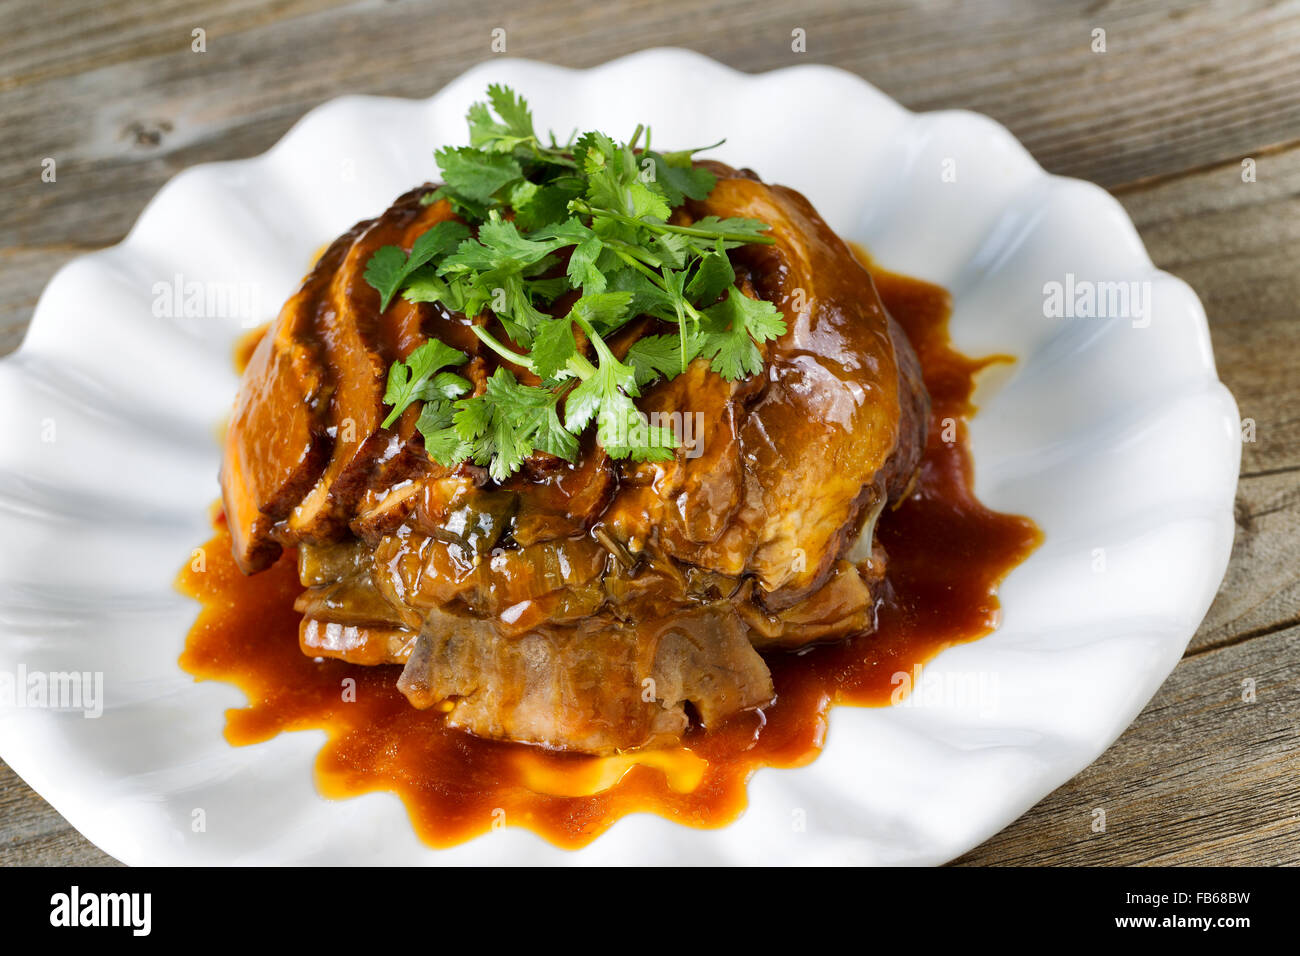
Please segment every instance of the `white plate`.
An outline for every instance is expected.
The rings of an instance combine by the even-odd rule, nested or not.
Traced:
[[[1154,268],[1122,207],[1097,186],[1047,175],[1000,124],[968,112],[910,113],[852,74],[814,65],[746,76],[686,50],[651,50],[583,72],[505,58],[481,64],[426,101],[346,96],[315,109],[262,157],[190,168],[163,187],[122,244],[68,263],[45,289],[23,347],[0,368],[0,673],[103,672],[106,704],[102,717],[18,706],[0,708],[0,756],[97,846],[127,863],[941,863],[982,842],[1095,759],[1135,717],[1178,660],[1214,595],[1229,556],[1240,445],[1236,404],[1217,378],[1203,308],[1186,284]],[[489,82],[507,82],[530,98],[541,129],[600,128],[626,136],[638,120],[652,124],[655,144],[687,147],[727,139],[712,155],[803,191],[838,231],[865,244],[884,267],[943,284],[954,294],[953,338],[968,355],[1007,351],[1021,358],[971,424],[978,496],[991,507],[1034,517],[1046,541],[1002,586],[1003,624],[991,637],[945,651],[926,669],[918,706],[833,710],[827,749],[807,768],[760,771],[749,784],[750,808],[733,826],[704,832],[645,815],[626,818],[581,852],[560,851],[527,830],[505,828],[450,850],[433,851],[418,841],[396,796],[377,794],[333,803],[316,794],[310,769],[324,732],[298,732],[239,749],[223,742],[224,709],[243,705],[242,693],[220,682],[197,684],[176,665],[197,607],[171,588],[177,569],[206,537],[219,457],[215,435],[236,391],[231,346],[243,328],[272,317],[321,245],[435,173],[433,149],[465,140],[464,111]],[[1045,318],[1045,284],[1067,278],[1138,283],[1152,296],[1145,318]],[[231,318],[159,318],[154,303],[176,278],[258,292],[261,307]],[[194,810],[204,810],[206,830],[192,828]]]

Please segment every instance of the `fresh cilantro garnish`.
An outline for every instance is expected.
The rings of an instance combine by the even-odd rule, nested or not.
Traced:
[[[712,359],[711,368],[727,379],[734,380],[759,373],[763,366],[762,357],[755,343],[772,339],[785,332],[786,326],[781,314],[771,302],[748,297],[733,287],[722,302],[704,311],[704,332],[699,354]]]
[[[461,223],[448,221],[439,223],[418,237],[414,243],[409,256],[396,246],[381,247],[369,260],[364,279],[381,294],[381,311],[385,310],[398,289],[413,273],[430,260],[453,249],[470,234],[468,228]]]
[[[625,362],[634,368],[636,385],[641,387],[660,377],[672,378],[680,371],[681,355],[681,338],[676,335],[654,335],[641,338],[632,345],[625,357]],[[698,341],[688,340],[691,354],[698,354]]]
[[[521,385],[508,369],[498,368],[489,379],[483,395],[461,400],[450,420],[440,413],[420,422],[428,453],[437,461],[449,466],[467,459],[488,467],[492,478],[502,481],[519,468],[524,458],[538,449],[572,461],[578,450],[577,437],[560,422],[557,407],[562,393],[548,388]]]
[[[423,197],[425,202],[447,201],[462,222],[442,222],[416,241],[409,256],[394,246],[378,249],[368,264],[365,279],[380,292],[382,309],[400,292],[410,302],[433,302],[472,318],[494,320],[510,340],[504,343],[480,320],[470,326],[482,342],[510,364],[533,373],[541,384],[524,384],[507,368],[497,368],[480,395],[466,396],[470,383],[443,368],[466,361],[455,349],[425,352],[431,341],[391,368],[385,401],[393,406],[386,427],[413,401],[425,402],[417,424],[431,458],[449,466],[468,459],[485,466],[497,481],[509,476],[536,450],[574,460],[580,433],[594,424],[597,442],[614,458],[653,460],[670,457],[677,443],[670,430],[652,425],[634,403],[646,384],[680,374],[697,356],[708,360],[713,371],[732,381],[762,371],[761,343],[785,333],[785,322],[773,304],[743,294],[727,253],[743,245],[773,243],[764,222],[741,218],[677,219],[673,213],[687,201],[705,199],[717,182],[712,172],[693,163],[694,149],[662,153],[650,148],[650,130],[638,126],[626,144],[594,130],[560,143],[538,136],[527,102],[507,87],[495,85],[468,111],[469,147],[445,147],[436,154],[444,184]],[[676,327],[676,332],[641,336],[620,361],[605,338],[639,315]]]
[[[465,354],[433,338],[412,351],[405,361],[395,361],[390,368],[383,402],[393,407],[380,427],[388,428],[413,401],[422,400],[428,405],[441,402],[446,403],[464,394],[470,387],[470,382],[453,373],[438,371],[450,365],[462,365],[467,359]]]
[[[485,152],[471,147],[442,149],[437,155],[437,161],[446,179],[456,183],[456,194],[479,203],[490,203],[493,195],[506,185],[522,180],[522,172],[519,164],[508,155]]]

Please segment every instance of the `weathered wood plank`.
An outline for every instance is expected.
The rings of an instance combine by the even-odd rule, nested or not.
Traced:
[[[1195,652],[1264,635],[1300,623],[1300,580],[1295,569],[1300,568],[1300,471],[1288,471],[1241,479],[1236,504],[1237,529],[1231,561],[1217,596],[1188,650]]]
[[[101,851],[78,833],[47,803],[37,795],[4,762],[0,763],[0,865],[112,865],[117,861]]]
[[[1242,182],[1243,168],[1235,161],[1139,188],[1119,189],[1118,196],[1136,223],[1155,264],[1185,279],[1196,290],[1207,311],[1220,376],[1238,400],[1241,415],[1255,422],[1255,440],[1243,446],[1242,473],[1247,475],[1300,466],[1300,375],[1295,374],[1300,360],[1300,203],[1300,147],[1257,155],[1255,165],[1256,182]]]
[[[1300,58],[1287,54],[1300,36],[1300,1],[1237,0],[1215,4],[1116,3],[1097,6],[932,2],[914,16],[895,8],[813,0],[794,11],[786,4],[732,0],[692,3],[628,0],[615,6],[560,0],[504,11],[468,0],[439,3],[279,3],[264,15],[243,0],[232,11],[169,3],[156,23],[126,2],[87,18],[32,15],[24,32],[5,38],[5,78],[0,87],[0,247],[77,242],[103,244],[120,239],[145,202],[169,175],[197,161],[252,155],[269,147],[307,108],[347,91],[424,97],[472,64],[490,57],[490,29],[506,27],[509,54],[586,67],[649,45],[686,45],[742,69],[757,71],[808,62],[834,63],[860,73],[913,108],[968,107],[1004,121],[1049,169],[1111,185],[1239,156],[1264,146],[1300,139]],[[191,53],[189,32],[195,20],[212,20],[207,53]],[[60,161],[60,188],[39,183],[39,163],[46,156]],[[46,64],[39,55],[41,29],[57,38]],[[807,30],[807,53],[791,51],[791,31]],[[1107,52],[1091,51],[1093,29],[1107,30]],[[118,38],[114,15],[128,26]]]
[[[1242,417],[1254,421],[1253,440],[1243,444],[1242,475],[1236,507],[1237,531],[1232,560],[1218,596],[1191,645],[1192,652],[1300,623],[1300,413],[1300,272],[1295,265],[1300,259],[1300,147],[1256,156],[1255,182],[1243,182],[1241,165],[1232,162],[1117,193],[1134,220],[1156,264],[1186,279],[1205,304],[1220,376],[1236,397]]]
[[[1300,709],[1300,627],[1186,657],[1177,667],[1159,693],[1116,744],[1097,761],[1002,832],[955,862],[965,865],[1175,865],[1300,864],[1300,749],[1295,718]],[[1098,808],[1104,811],[1105,832],[1093,832]],[[1245,681],[1254,681],[1254,702],[1244,702]]]
[[[228,36],[333,5],[327,0],[224,0],[219,4],[181,0],[82,0],[60,4],[55,10],[47,0],[6,0],[4,14],[7,31],[0,91],[46,79],[78,74],[109,65],[150,56],[170,54],[190,45],[193,29],[202,27],[209,37]]]

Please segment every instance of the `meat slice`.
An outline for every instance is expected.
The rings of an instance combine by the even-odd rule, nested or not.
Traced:
[[[866,271],[848,248],[798,192],[724,171],[709,198],[691,206],[692,214],[754,218],[770,224],[774,246],[752,245],[737,251],[736,260],[747,266],[758,295],[774,303],[786,317],[787,332],[770,345],[764,392],[748,410],[740,432],[746,476],[744,519],[752,535],[753,549],[745,567],[756,576],[769,608],[789,607],[824,584],[873,504],[894,489],[892,474],[912,475],[923,445],[929,402],[908,377],[911,348],[893,326]],[[915,454],[896,454],[919,435]]]
[[[426,324],[447,341],[473,352],[477,341],[465,322],[397,298],[381,316],[376,292],[363,278],[373,251],[389,243],[409,249],[419,234],[453,215],[446,201],[423,207],[419,201],[427,187],[406,194],[381,218],[361,223],[331,245],[294,296],[290,298],[250,359],[225,439],[221,486],[237,562],[245,574],[265,569],[279,555],[282,544],[344,539],[359,501],[376,482],[386,488],[424,475],[430,464],[413,425],[419,411],[411,408],[392,431],[378,428],[386,413],[382,399],[389,366],[426,340]],[[361,530],[392,528],[390,501]]]
[[[388,369],[397,355],[382,350],[386,337],[414,348],[419,337],[385,329],[385,323],[409,326],[412,305],[401,300],[391,304],[387,313],[379,314],[379,293],[365,281],[364,274],[372,255],[382,246],[412,243],[412,237],[450,216],[449,204],[419,205],[424,188],[403,195],[385,215],[365,226],[333,273],[326,301],[315,315],[316,331],[323,345],[323,358],[332,375],[329,420],[334,439],[331,457],[319,479],[292,512],[287,523],[287,535],[294,540],[327,541],[346,536],[357,505],[369,485],[373,471],[387,452],[390,461],[402,449],[391,447],[391,435],[379,426],[387,414],[383,400]]]
[[[325,416],[327,372],[313,316],[327,290],[332,273],[344,257],[353,237],[350,232],[332,244],[297,293],[286,302],[271,330],[261,340],[249,361],[226,435],[221,476],[224,509],[232,536],[235,560],[245,574],[266,569],[279,555],[282,547],[272,534],[275,523],[285,518],[321,474],[333,443]]]
[[[636,467],[602,520],[623,542],[656,536],[666,551],[680,561],[721,574],[754,576],[762,614],[794,606],[822,588],[859,534],[868,516],[902,495],[914,473],[925,441],[929,405],[914,352],[879,300],[867,271],[800,194],[712,163],[719,182],[707,200],[689,205],[692,216],[749,217],[769,223],[775,244],[746,246],[732,255],[753,293],[774,303],[786,317],[787,333],[768,345],[764,372],[740,383],[725,382],[698,359],[685,373],[648,391],[643,407],[694,412],[705,423],[697,455],[681,449],[672,463]]]
[[[391,600],[376,585],[372,551],[359,541],[317,546],[306,542],[298,548],[299,578],[307,588],[295,603],[295,609],[303,614],[298,640],[303,652],[314,657],[333,657],[364,665],[404,662],[421,624],[421,618]]]
[[[698,607],[665,621],[632,625],[603,614],[589,618],[575,627],[542,627],[505,640],[490,621],[438,611],[430,614],[412,650],[397,686],[415,706],[425,708],[451,700],[450,725],[481,735],[600,755],[678,741],[689,723],[685,705],[690,702],[706,727],[714,727],[739,712],[767,705],[775,696],[767,666],[748,641],[746,628],[730,607]]]

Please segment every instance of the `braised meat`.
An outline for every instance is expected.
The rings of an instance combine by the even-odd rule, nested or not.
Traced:
[[[684,704],[691,702],[706,726],[742,710],[762,706],[774,697],[767,666],[747,638],[747,629],[733,605],[725,604],[690,607],[666,618],[626,622],[609,613],[598,613],[563,625],[541,624],[505,639],[491,619],[431,610],[408,658],[398,685],[416,707],[428,707],[446,700],[459,701],[449,718],[453,725],[480,735],[595,753],[623,748],[677,742],[689,726]]]
[[[718,164],[707,164],[718,180],[706,199],[686,202],[674,215],[683,225],[707,217],[756,219],[769,224],[773,244],[744,246],[729,253],[739,290],[777,306],[786,332],[761,344],[762,371],[730,382],[697,357],[682,374],[649,387],[636,403],[646,413],[662,412],[687,438],[665,461],[615,460],[585,433],[575,462],[536,451],[512,477],[498,482],[474,463],[441,466],[426,453],[414,405],[384,429],[386,371],[431,338],[464,352],[460,373],[478,395],[502,360],[474,334],[473,325],[493,320],[397,297],[381,312],[379,293],[362,279],[369,259],[383,245],[410,250],[419,235],[455,215],[446,200],[421,205],[429,186],[405,194],[380,218],[360,224],[328,249],[261,342],[248,366],[227,437],[221,489],[238,563],[247,574],[266,568],[285,546],[297,547],[302,584],[302,651],[364,664],[402,664],[399,687],[415,707],[445,706],[450,723],[476,734],[593,754],[679,742],[693,722],[708,728],[773,700],[772,681],[762,655],[870,631],[887,558],[874,539],[875,518],[906,494],[925,443],[928,400],[913,350],[881,304],[867,271],[799,193]],[[645,316],[628,326],[619,350],[665,323]]]

